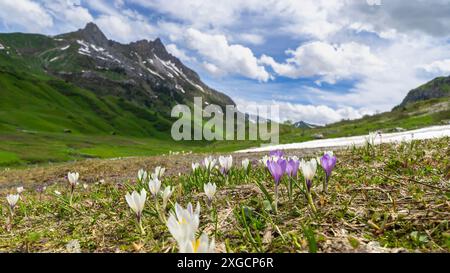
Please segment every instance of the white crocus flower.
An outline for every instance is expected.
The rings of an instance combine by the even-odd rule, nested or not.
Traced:
[[[151,175],[152,179],[159,178],[157,179],[161,179],[164,174],[166,169],[160,166],[158,166],[157,168],[156,166],[154,173]]]
[[[300,163],[303,172],[306,178],[309,179],[313,179],[316,173],[317,169],[317,160],[313,158],[309,161],[306,161],[302,159],[301,164]]]
[[[129,206],[133,211],[136,215],[138,219],[139,222],[144,208],[144,206],[146,201],[147,193],[144,188],[142,189],[140,194],[134,190],[132,194],[127,193],[125,197],[126,200]]]
[[[72,190],[78,185],[79,173],[75,173],[69,172],[68,175],[68,179],[71,186]]]
[[[211,156],[207,157],[206,157],[203,162],[204,165],[207,170],[210,171],[214,168],[217,162],[217,160],[212,158]]]
[[[195,235],[197,231],[199,226],[200,216],[200,206],[198,202],[195,212],[191,203],[188,204],[187,209],[183,209],[177,202],[175,205],[175,213],[171,212],[170,213],[167,223],[167,226],[170,232],[173,237],[177,242],[180,250],[185,249],[186,242],[195,240]]]
[[[173,190],[171,186],[167,186],[162,193],[163,201],[163,208],[166,208],[168,201],[173,193]]]
[[[208,205],[210,205],[216,193],[216,191],[217,187],[215,183],[214,184],[210,183],[206,183],[205,185],[204,183],[204,191],[208,199]]]
[[[61,195],[61,192],[60,192],[56,190],[54,192],[55,195]]]
[[[200,166],[200,164],[198,163],[192,163],[192,171],[195,172]]]
[[[312,180],[316,174],[317,168],[317,160],[315,159],[311,159],[310,161],[306,161],[302,159],[302,160],[300,163],[300,167],[304,176],[307,181],[312,181]]]
[[[266,166],[268,161],[270,160],[270,157],[266,155],[264,156],[263,157],[261,160],[258,161],[263,165]]]
[[[138,172],[138,178],[139,182],[142,182],[146,180],[148,176],[147,172],[145,170],[141,169]]]
[[[16,190],[18,194],[20,194],[24,191],[24,187],[20,186],[22,187],[17,187]]]
[[[150,179],[149,183],[149,187],[150,191],[155,198],[157,198],[156,197],[160,190],[161,185],[161,181],[156,177]]]
[[[375,140],[377,135],[378,134],[374,132],[370,132],[368,136],[366,138],[366,143],[371,144],[369,145],[374,146],[375,144]]]
[[[244,170],[248,170],[250,162],[251,161],[247,158],[242,161],[242,166]]]
[[[20,194],[8,194],[6,198],[9,205],[12,210],[14,209],[18,201],[20,196],[18,195]]]
[[[215,242],[214,237],[209,244],[209,238],[208,237],[204,232],[199,239],[197,239],[189,240],[183,243],[180,249],[180,253],[215,253]]]
[[[227,157],[220,156],[219,159],[219,163],[221,168],[224,173],[228,173],[232,166],[233,160],[232,156],[231,155]]]

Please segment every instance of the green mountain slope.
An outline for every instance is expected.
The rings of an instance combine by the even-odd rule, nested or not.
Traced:
[[[435,125],[439,125],[450,124],[450,100],[447,96],[442,98],[432,99],[410,103],[402,107],[398,107],[392,111],[365,117],[355,120],[346,120],[318,128],[305,129],[300,132],[296,131],[288,132],[280,136],[281,142],[286,143],[306,141],[315,139],[319,135],[324,138],[334,138],[368,134],[370,132],[380,131],[385,133],[394,132],[401,130],[410,130]]]
[[[400,107],[406,106],[408,104],[412,103],[431,99],[440,98],[450,97],[450,76],[446,77],[439,77],[415,89],[411,90],[403,101],[399,106]]]
[[[115,97],[98,97],[93,93],[57,79],[44,79],[23,73],[19,74],[4,71],[0,70],[0,132],[13,132],[18,130],[51,132],[52,133],[71,132],[77,134],[114,134],[141,137],[166,137],[170,129],[170,122],[156,113],[133,104],[123,99]]]

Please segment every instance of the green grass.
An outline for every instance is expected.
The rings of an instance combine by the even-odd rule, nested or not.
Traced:
[[[69,242],[76,240],[82,252],[178,252],[177,246],[166,226],[164,218],[173,209],[176,202],[185,207],[189,203],[201,203],[200,231],[215,239],[218,252],[244,253],[305,252],[450,252],[450,243],[448,209],[449,196],[448,171],[448,137],[437,140],[385,145],[374,147],[365,147],[336,151],[338,162],[330,180],[328,195],[321,190],[325,173],[319,168],[313,181],[312,194],[318,212],[312,212],[300,186],[294,186],[294,200],[289,199],[286,188],[288,180],[285,176],[281,181],[278,213],[274,212],[263,193],[258,188],[263,187],[269,196],[273,196],[274,182],[264,166],[253,164],[249,172],[244,171],[236,162],[227,179],[216,170],[209,175],[203,169],[193,174],[190,169],[191,156],[181,155],[176,159],[177,164],[165,165],[169,159],[174,160],[174,156],[149,158],[155,165],[162,162],[168,169],[162,180],[163,188],[169,185],[173,186],[174,192],[166,210],[161,207],[161,198],[156,202],[148,196],[143,213],[142,224],[147,234],[142,235],[135,222],[135,217],[126,204],[124,196],[128,192],[149,187],[122,173],[125,169],[138,170],[143,163],[123,160],[124,165],[113,167],[114,162],[97,160],[81,167],[80,185],[75,189],[73,203],[69,203],[70,190],[64,176],[67,166],[51,166],[59,170],[56,176],[45,181],[62,181],[48,184],[44,193],[35,192],[35,187],[43,185],[43,181],[33,180],[35,184],[25,184],[25,190],[11,218],[10,209],[5,205],[0,206],[0,252],[72,252],[66,247]],[[202,185],[208,181],[216,183],[218,190],[211,209],[207,207]],[[15,187],[0,189],[1,196],[15,192]],[[27,175],[33,178],[33,172],[40,173],[42,169],[29,169]],[[294,185],[300,185],[304,178],[299,174]],[[76,165],[70,165],[72,170],[77,171]],[[289,152],[303,157],[300,152]],[[308,155],[316,157],[318,153]]]

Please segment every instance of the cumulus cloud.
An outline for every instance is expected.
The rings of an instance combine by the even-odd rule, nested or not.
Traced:
[[[370,47],[353,42],[337,45],[333,45],[326,43],[317,41],[302,45],[295,50],[289,50],[285,52],[291,56],[285,63],[277,63],[272,57],[262,55],[260,62],[271,66],[274,71],[279,75],[295,79],[306,77],[310,77],[317,76],[321,77],[323,81],[334,84],[337,80],[353,78],[359,75],[364,75],[373,73],[377,73],[382,70],[384,64],[378,57],[371,53]]]
[[[265,41],[264,37],[262,35],[249,33],[242,33],[244,34],[237,35],[237,40],[247,43],[255,45],[260,45],[264,43]]]
[[[438,60],[426,65],[416,67],[419,71],[419,73],[421,73],[435,77],[438,76],[449,75],[450,73],[450,59],[446,59],[442,60]]]
[[[3,24],[10,28],[18,28],[27,31],[41,31],[46,28],[53,27],[53,21],[52,17],[40,4],[30,0],[18,0],[12,1],[2,0],[0,3],[0,18],[3,22]]]
[[[80,0],[49,0],[43,2],[43,6],[46,10],[57,22],[54,26],[59,32],[71,31],[83,27],[87,23],[93,21],[93,17],[87,8],[80,6]]]
[[[166,47],[166,48],[169,53],[183,61],[188,62],[196,61],[197,60],[193,57],[188,56],[188,55],[183,49],[177,48],[179,47],[175,44],[168,44]]]
[[[184,38],[185,45],[190,49],[195,51],[204,58],[206,62],[215,66],[216,74],[236,74],[260,81],[265,82],[269,80],[271,76],[270,75],[263,66],[258,64],[258,60],[254,55],[251,49],[238,44],[230,44],[224,35],[214,34],[210,34],[202,32],[193,28],[189,28],[185,33]]]
[[[363,117],[365,115],[373,114],[373,111],[366,109],[358,109],[351,107],[345,107],[334,108],[324,105],[318,105],[298,104],[287,102],[274,100],[258,101],[251,101],[239,99],[236,99],[237,106],[240,111],[254,115],[260,114],[259,115],[264,118],[270,118],[279,122],[284,122],[289,120],[294,122],[303,121],[320,125],[330,124],[345,119],[355,119]],[[272,117],[267,113],[255,111],[258,109],[266,109],[263,107],[278,107],[280,116],[278,118]]]

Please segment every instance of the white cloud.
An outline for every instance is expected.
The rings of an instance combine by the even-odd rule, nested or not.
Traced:
[[[183,50],[179,48],[178,48],[176,44],[168,44],[166,47],[167,51],[174,56],[180,59],[181,61],[188,62],[196,61],[197,60],[193,57],[188,56],[186,52]]]
[[[228,41],[224,35],[212,34],[205,33],[189,27],[183,36],[186,47],[190,49],[196,51],[199,55],[203,57],[204,61],[216,67],[216,75],[220,69],[220,74],[236,74],[260,81],[265,82],[269,80],[271,76],[270,75],[263,66],[258,64],[258,60],[250,49],[238,44],[229,44]]]
[[[48,0],[43,3],[43,5],[49,14],[50,13],[57,22],[54,27],[58,29],[59,32],[72,31],[79,28],[83,27],[89,22],[93,22],[93,17],[90,13],[89,10],[81,6],[79,0]]]
[[[155,27],[155,26],[148,22],[148,18],[136,11],[125,7],[123,1],[115,1],[113,2],[101,0],[90,0],[85,2],[89,8],[99,13],[94,21],[105,32],[106,36],[114,40],[127,43],[138,40],[147,39],[153,39],[157,37],[159,32]]]
[[[264,118],[270,118],[276,121],[283,122],[289,120],[294,122],[303,121],[320,125],[333,123],[345,119],[355,119],[363,117],[364,115],[373,114],[373,111],[366,109],[358,109],[351,107],[340,107],[335,109],[325,105],[317,105],[297,104],[288,102],[272,100],[260,101],[251,101],[239,99],[235,99],[238,109],[243,112],[255,115],[258,114]],[[258,113],[257,114],[256,109],[266,106],[270,107],[277,106],[279,107],[280,118],[271,117],[262,112]]]
[[[0,18],[3,22],[3,24],[9,27],[18,27],[27,31],[32,31],[32,32],[45,30],[43,29],[48,28],[53,27],[53,20],[50,14],[39,4],[30,0],[17,0],[13,1],[7,0],[0,0]]]
[[[338,80],[345,79],[350,79],[362,75],[366,75],[372,73],[378,73],[383,67],[383,62],[373,54],[368,46],[352,42],[339,45],[333,45],[322,42],[313,42],[299,46],[296,50],[288,50],[287,53],[292,57],[287,59],[285,63],[277,63],[273,58],[263,55],[260,62],[271,66],[278,75],[284,76],[295,79],[306,77],[320,76],[323,81],[330,83],[334,83]]]
[[[441,60],[435,61],[429,64],[421,66],[418,67],[419,73],[423,73],[434,77],[441,76],[445,75],[445,76],[450,74],[450,59],[443,59],[445,60]]]
[[[258,34],[246,33],[245,33],[237,35],[237,40],[247,43],[255,45],[261,45],[265,43],[265,40],[263,36]]]

